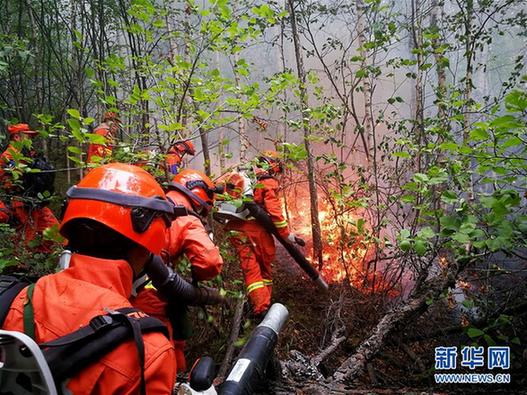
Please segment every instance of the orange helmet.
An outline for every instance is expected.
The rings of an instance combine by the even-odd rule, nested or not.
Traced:
[[[207,215],[213,206],[217,189],[214,184],[207,175],[197,170],[189,169],[184,169],[173,178],[173,181],[170,185],[172,189],[177,190],[189,197],[196,211],[201,215]]]
[[[174,211],[174,206],[166,197],[162,188],[148,172],[136,166],[118,163],[112,163],[91,170],[77,185],[70,188],[66,193],[67,198],[60,227],[61,234],[68,239],[74,239],[75,235],[70,233],[68,224],[75,219],[86,219],[95,221],[104,225],[155,254],[159,254],[165,246],[165,239],[166,229],[170,226]]]
[[[19,133],[25,133],[23,134],[34,135],[39,133],[30,129],[28,124],[23,123],[19,123],[17,124],[9,125],[7,129],[10,136],[12,136]]]
[[[258,157],[258,161],[265,163],[270,167],[268,169],[271,174],[277,174],[283,172],[283,162],[281,158],[280,154],[275,151],[268,150],[261,153],[262,154]]]
[[[193,156],[194,154],[195,156],[195,149],[194,145],[191,140],[181,140],[183,141],[178,141],[173,145],[173,149],[174,149],[182,153],[188,154]]]
[[[223,175],[216,180],[216,188],[219,189],[220,188],[224,190],[220,193],[225,193],[235,199],[238,199],[242,197],[244,193],[250,185],[245,185],[247,184],[246,179],[243,175],[238,172],[230,172]]]

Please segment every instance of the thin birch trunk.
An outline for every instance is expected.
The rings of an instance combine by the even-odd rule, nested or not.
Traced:
[[[249,148],[249,142],[247,134],[247,130],[246,128],[247,124],[246,120],[243,116],[239,115],[238,122],[238,130],[240,142],[240,162],[244,164],[247,160],[247,152]],[[239,61],[239,55],[237,51],[234,55],[234,59],[235,63],[234,68],[234,76],[236,87],[239,91],[240,86],[240,82],[239,75],[236,70],[238,61]]]
[[[322,245],[321,228],[318,213],[318,195],[317,190],[314,158],[310,144],[310,132],[308,116],[307,112],[308,108],[308,96],[306,86],[306,73],[304,68],[298,31],[297,26],[295,10],[295,4],[294,0],[288,0],[289,11],[290,15],[298,76],[300,81],[299,88],[301,109],[303,122],[304,144],[307,154],[308,180],[309,185],[311,224],[313,243],[313,257],[318,263],[319,270],[323,267]]]
[[[372,88],[370,80],[367,75],[363,80],[362,90],[364,103],[364,112],[363,125],[360,126],[363,130],[366,136],[367,146],[365,147],[367,160],[370,156],[370,151],[372,147],[373,131],[372,104]],[[364,49],[364,45],[367,41],[366,34],[367,28],[364,19],[365,9],[364,0],[356,0],[357,18],[357,36],[359,48],[359,53],[362,59],[361,65],[361,69],[365,69],[367,66],[367,59],[368,55],[366,50]]]

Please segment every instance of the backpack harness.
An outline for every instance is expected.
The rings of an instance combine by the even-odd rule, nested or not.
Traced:
[[[126,307],[112,311],[108,310],[107,314],[95,316],[90,320],[89,324],[73,332],[51,341],[39,344],[56,383],[60,383],[68,378],[73,376],[114,349],[123,342],[133,338],[136,344],[140,366],[140,388],[141,394],[146,394],[146,388],[144,372],[144,345],[142,333],[161,332],[168,338],[168,332],[166,326],[158,319],[148,316],[140,310],[130,307]],[[7,316],[12,302],[24,288],[28,287],[27,296],[27,301],[24,305],[24,332],[34,339],[34,314],[31,300],[35,284],[31,284],[26,279],[5,275],[0,275],[0,327],[2,327]]]

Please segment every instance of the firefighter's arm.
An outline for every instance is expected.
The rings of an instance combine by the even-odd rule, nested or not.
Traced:
[[[183,251],[190,261],[192,266],[193,278],[199,281],[204,281],[212,279],[220,273],[223,265],[223,261],[219,249],[210,238],[205,228],[199,219],[193,216],[189,216],[184,219],[189,220],[184,232]]]
[[[188,258],[191,263],[194,279],[200,281],[205,281],[211,279],[220,273],[223,263],[223,261],[218,249],[209,237],[201,221],[195,216],[190,215],[179,217],[173,221],[170,230],[169,254],[171,260],[177,259],[183,252]]]
[[[264,189],[263,200],[264,208],[270,216],[275,226],[278,230],[281,236],[286,239],[289,237],[289,225],[283,213],[284,212],[282,202],[278,194],[279,186],[278,182],[273,178],[260,181],[262,182]]]

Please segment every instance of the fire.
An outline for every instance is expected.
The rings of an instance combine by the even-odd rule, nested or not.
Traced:
[[[323,245],[323,264],[321,272],[326,281],[330,283],[339,283],[347,281],[358,290],[371,291],[373,283],[376,291],[384,288],[380,281],[382,277],[377,271],[369,267],[375,256],[375,249],[372,243],[367,241],[368,227],[361,214],[358,210],[338,210],[328,198],[320,199],[318,216],[321,226]],[[306,189],[300,190],[288,190],[286,195],[288,203],[289,218],[294,232],[308,239],[311,234],[309,200]],[[307,239],[306,252],[312,253],[312,241]],[[318,262],[312,257],[308,257],[309,261],[317,268]],[[320,196],[324,196],[321,191]]]

